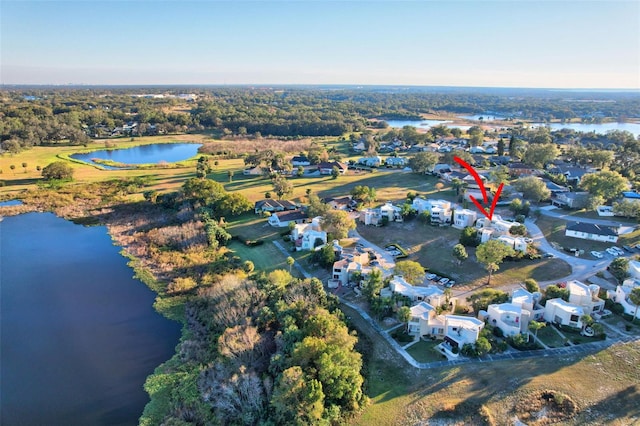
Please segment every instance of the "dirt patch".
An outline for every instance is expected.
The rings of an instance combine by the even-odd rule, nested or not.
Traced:
[[[515,414],[519,420],[530,426],[537,426],[554,424],[568,420],[575,416],[578,412],[577,404],[566,394],[553,390],[542,390],[529,393],[523,394],[517,402],[514,408]]]

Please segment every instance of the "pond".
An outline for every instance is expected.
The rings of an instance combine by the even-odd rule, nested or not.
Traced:
[[[132,278],[133,273],[103,227],[84,227],[46,213],[30,213],[6,218],[0,224],[0,309],[2,313],[0,332],[2,390],[0,400],[0,424],[101,425],[136,425],[149,397],[143,389],[144,382],[157,366],[172,356],[180,336],[180,325],[163,317],[152,308],[156,295],[141,282]]]
[[[467,130],[472,126],[466,125],[456,125],[450,124],[454,122],[447,120],[389,120],[385,122],[387,122],[391,128],[402,128],[405,126],[412,126],[418,128],[422,128],[426,129],[440,125],[444,125],[450,128],[458,128],[462,130]]]
[[[188,159],[196,155],[201,144],[191,143],[166,143],[164,144],[153,144],[137,146],[123,149],[91,151],[93,152],[72,154],[72,158],[93,164],[97,164],[92,159],[108,160],[129,165],[147,164],[170,163],[176,162]],[[106,167],[112,169],[115,167]]]
[[[0,202],[0,207],[9,206],[16,206],[21,205],[24,203],[20,200],[15,200],[9,200]]]

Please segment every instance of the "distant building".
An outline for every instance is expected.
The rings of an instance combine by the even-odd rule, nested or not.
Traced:
[[[615,243],[618,239],[618,231],[614,228],[596,224],[580,222],[575,222],[571,223],[567,223],[565,231],[565,236],[589,240],[609,242]]]

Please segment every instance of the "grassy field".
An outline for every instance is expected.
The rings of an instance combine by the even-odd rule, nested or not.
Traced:
[[[551,326],[546,326],[537,331],[537,336],[543,343],[552,348],[561,347],[564,345],[564,341],[565,339],[560,336]]]
[[[458,285],[467,286],[473,288],[486,284],[487,273],[482,264],[478,263],[475,259],[474,249],[467,249],[469,257],[462,265],[458,266],[452,254],[453,246],[459,242],[460,230],[450,227],[434,227],[415,220],[401,223],[392,223],[384,227],[358,226],[358,232],[366,239],[378,245],[383,247],[391,243],[398,243],[409,252],[408,260],[418,261],[423,266],[438,273],[445,273],[457,281]],[[570,266],[564,261],[557,259],[540,259],[538,260],[523,260],[516,262],[503,262],[500,266],[500,270],[492,276],[492,285],[498,286],[522,282],[528,278],[533,278],[539,281],[551,280],[569,275],[571,271]]]

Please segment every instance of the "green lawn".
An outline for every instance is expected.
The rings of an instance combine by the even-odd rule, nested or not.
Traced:
[[[424,363],[441,361],[447,358],[435,349],[435,347],[442,342],[440,341],[428,341],[420,340],[419,342],[409,347],[406,351],[418,362]]]
[[[546,326],[537,331],[537,336],[543,343],[552,348],[555,348],[564,346],[564,340],[556,331],[551,328],[554,326]]]
[[[253,247],[249,247],[242,243],[237,241],[233,241],[227,246],[231,250],[243,260],[249,260],[254,263],[256,271],[261,271],[270,272],[277,269],[289,270],[289,267],[286,262],[286,257],[271,241],[267,241],[262,245]]]

